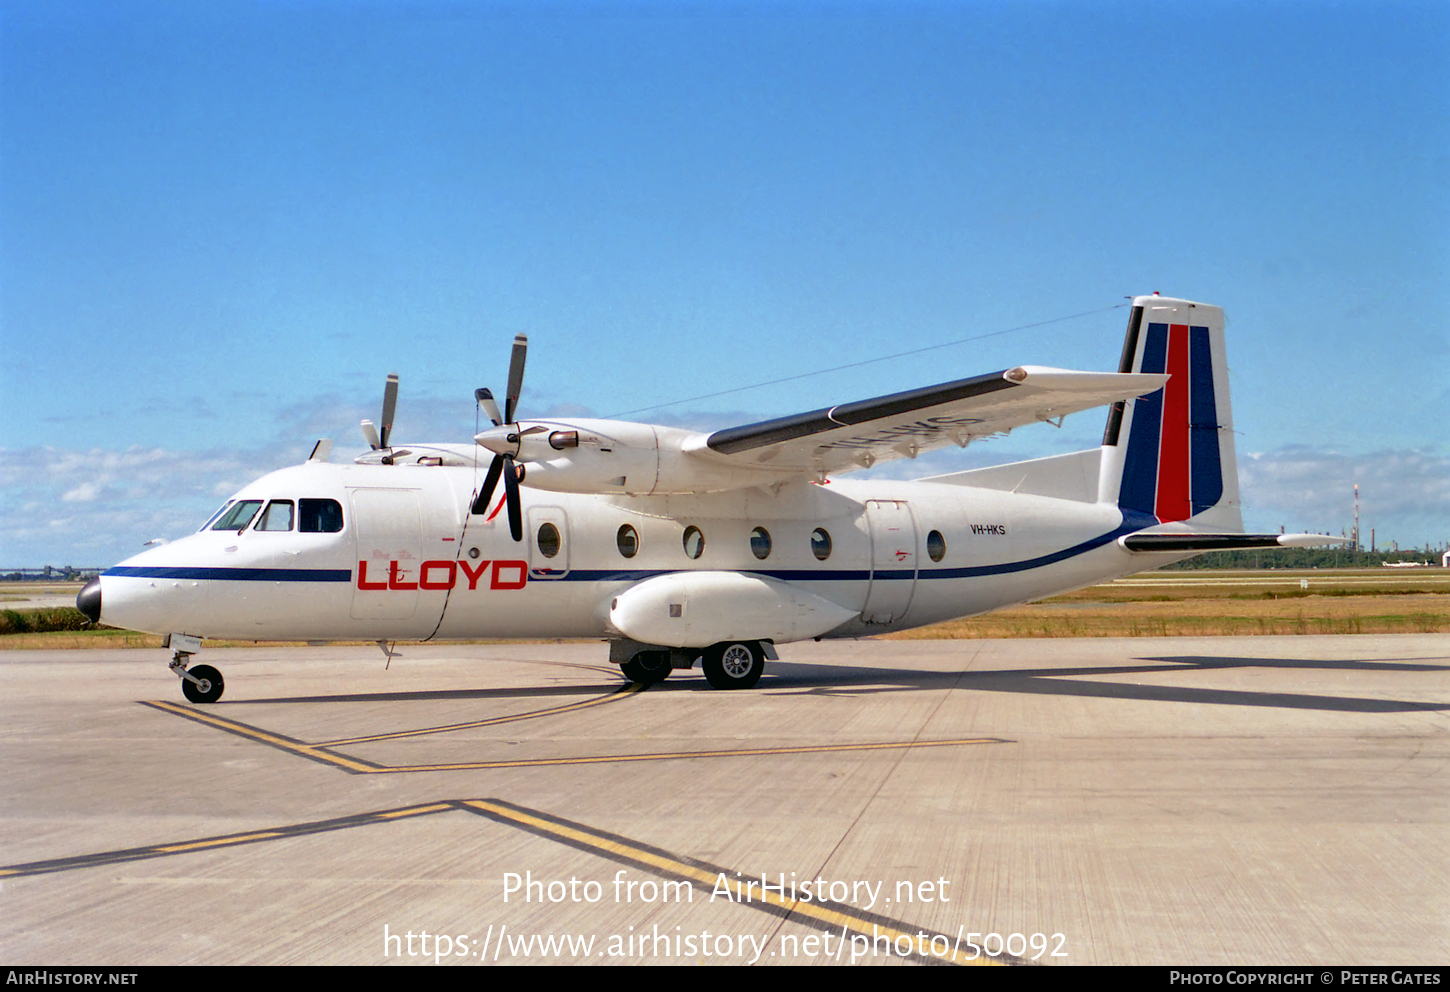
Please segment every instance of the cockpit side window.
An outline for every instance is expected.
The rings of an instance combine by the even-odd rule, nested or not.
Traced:
[[[262,505],[262,500],[242,500],[234,503],[220,517],[211,529],[221,531],[234,531],[239,532],[245,529]]]
[[[294,503],[290,500],[273,500],[268,505],[257,524],[255,529],[259,531],[274,531],[283,532],[292,530]]]
[[[306,533],[335,533],[343,530],[343,521],[342,506],[334,499],[300,499],[299,504],[299,522],[298,531]]]

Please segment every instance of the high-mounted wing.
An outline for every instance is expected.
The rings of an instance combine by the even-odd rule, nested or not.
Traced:
[[[966,446],[970,441],[1040,421],[1055,421],[1067,414],[1146,394],[1162,387],[1169,377],[1164,374],[1095,373],[1024,365],[1007,370],[715,432],[685,441],[684,450],[692,456],[741,468],[829,475],[869,466],[883,460],[906,457],[951,444]]]
[[[483,431],[475,440],[496,453],[506,453],[520,465],[522,485],[550,491],[639,495],[714,492],[773,485],[799,478],[822,478],[952,444],[964,446],[972,440],[1159,390],[1169,378],[1166,374],[1080,372],[1033,366],[1022,367],[706,434],[665,426],[602,420],[541,420]]]

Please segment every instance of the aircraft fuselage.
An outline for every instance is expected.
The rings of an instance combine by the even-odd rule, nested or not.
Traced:
[[[334,501],[342,513],[336,531],[259,530],[259,518],[240,531],[207,529],[135,556],[103,574],[103,622],[131,629],[212,638],[268,640],[413,640],[512,637],[619,637],[610,612],[616,596],[645,579],[683,572],[743,573],[787,582],[852,614],[822,636],[859,636],[926,625],[1074,589],[1183,556],[1132,555],[1115,544],[1124,516],[1116,506],[928,482],[837,481],[699,495],[605,496],[523,490],[524,541],[512,541],[503,512],[469,513],[479,473],[469,467],[341,465],[311,462],[269,474],[238,493],[233,501]]]

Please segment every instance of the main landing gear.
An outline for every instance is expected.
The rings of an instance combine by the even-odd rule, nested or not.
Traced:
[[[666,650],[649,650],[639,652],[621,664],[621,670],[625,677],[634,682],[647,685],[664,681],[672,671],[670,652]]]
[[[175,649],[169,668],[181,678],[183,695],[191,703],[213,703],[220,699],[224,691],[224,681],[220,672],[212,666],[200,665],[188,670],[189,658],[200,648],[200,638],[183,635],[171,635],[167,640],[167,645]]]
[[[701,658],[703,672],[710,685],[717,689],[748,689],[754,687],[762,677],[766,657],[775,657],[762,642],[755,641],[720,642],[707,648],[699,655],[687,649],[648,649],[638,651],[621,663],[621,670],[625,677],[636,683],[650,685],[664,681],[675,667],[691,668],[696,657]],[[674,658],[676,654],[682,656],[678,664]]]
[[[765,658],[764,650],[759,642],[748,641],[744,642],[724,642],[713,645],[704,652],[702,663],[703,673],[711,686],[717,689],[749,689],[756,685],[763,674]]]

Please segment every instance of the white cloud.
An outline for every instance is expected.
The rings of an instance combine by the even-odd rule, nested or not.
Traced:
[[[84,567],[107,565],[139,551],[144,542],[153,538],[180,536],[195,528],[216,506],[218,489],[225,495],[265,472],[301,458],[289,458],[287,452],[185,452],[156,448],[69,450],[46,447],[0,450],[0,490],[6,494],[0,508],[0,567],[33,567],[46,564],[69,564]]]
[[[96,482],[88,481],[64,493],[60,498],[65,502],[90,502],[95,500],[99,493],[99,486]]]
[[[1375,529],[1381,545],[1395,539],[1404,547],[1443,542],[1450,534],[1450,457],[1425,450],[1385,450],[1355,454],[1299,445],[1268,452],[1242,454],[1239,460],[1241,488],[1246,520],[1250,517],[1295,529],[1336,533],[1353,527],[1354,487],[1359,484],[1361,532],[1367,544],[1371,527]]]

